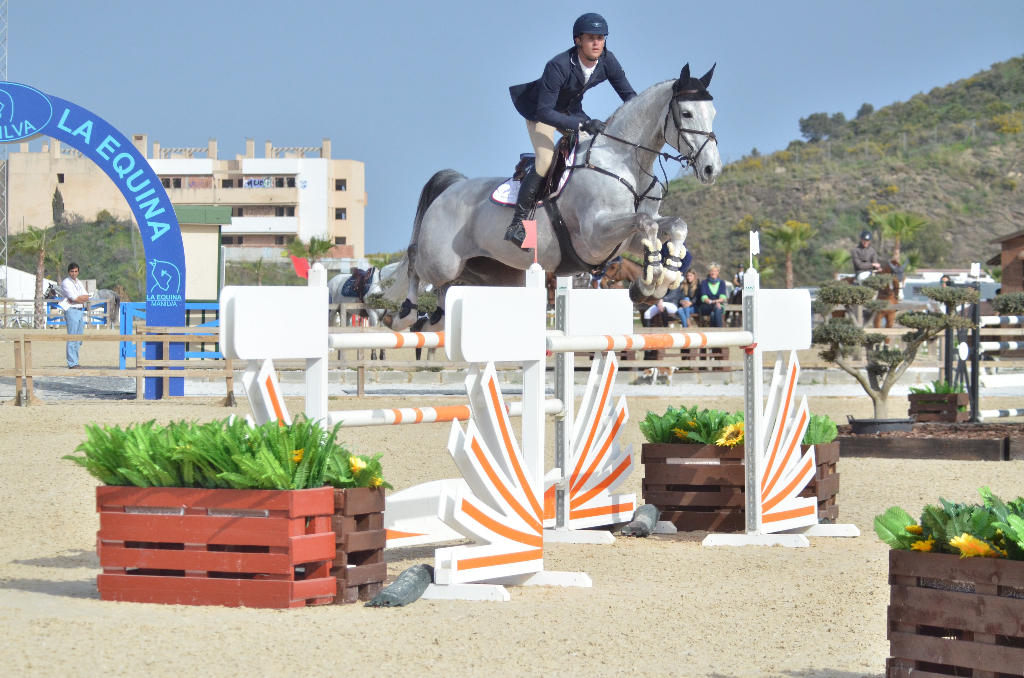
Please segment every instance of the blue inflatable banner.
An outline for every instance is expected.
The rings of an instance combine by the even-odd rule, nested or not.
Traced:
[[[185,325],[185,259],[180,229],[173,207],[160,180],[143,154],[123,134],[97,115],[68,101],[48,95],[23,84],[0,82],[0,143],[14,143],[45,134],[79,151],[101,168],[114,182],[129,204],[142,235],[147,266],[146,324],[152,326],[179,327]],[[159,398],[162,394],[162,379],[146,379],[146,398]],[[169,360],[184,360],[184,344],[171,344]],[[163,359],[159,344],[147,344],[146,359]],[[183,395],[183,378],[170,379],[170,395]]]

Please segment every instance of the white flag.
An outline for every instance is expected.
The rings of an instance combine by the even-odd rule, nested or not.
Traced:
[[[755,231],[750,231],[750,255],[759,255],[759,232]]]
[[[970,276],[974,278],[980,278],[981,269],[980,268],[980,263],[971,263]]]

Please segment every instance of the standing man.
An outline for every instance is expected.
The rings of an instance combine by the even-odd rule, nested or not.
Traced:
[[[871,245],[871,232],[865,229],[860,235],[860,244],[851,251],[851,258],[857,282],[862,281],[873,273],[881,271],[881,266],[878,261],[876,250]]]
[[[582,109],[582,97],[586,91],[608,79],[624,103],[636,96],[616,58],[604,48],[608,30],[607,23],[601,15],[588,12],[577,19],[573,27],[574,47],[556,56],[547,63],[541,79],[509,88],[516,109],[526,120],[527,130],[536,155],[534,168],[521,182],[513,220],[503,238],[520,248],[526,235],[522,222],[536,202],[537,193],[550,166],[555,153],[554,132],[582,131],[594,135],[605,130],[603,121],[590,118]]]
[[[68,276],[61,282],[61,290],[69,306],[64,311],[68,335],[79,335],[83,334],[85,315],[84,304],[90,297],[84,286],[78,279],[80,270],[77,263],[72,262],[68,268]],[[66,356],[69,369],[80,369],[79,360],[79,351],[82,341],[68,341],[66,348]]]

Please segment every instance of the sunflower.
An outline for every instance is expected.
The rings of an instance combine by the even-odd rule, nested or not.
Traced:
[[[358,473],[365,469],[367,465],[365,461],[354,455],[349,458],[350,471],[354,474]]]
[[[716,442],[717,445],[731,447],[735,446],[743,442],[744,438],[744,422],[738,422],[727,426],[722,429],[719,437]]]
[[[911,534],[920,535],[923,533],[923,528],[918,525],[909,525],[905,527],[905,531]]]
[[[991,557],[993,558],[1006,557],[1006,552],[992,547],[987,543],[967,533],[963,534],[950,540],[950,545],[959,550],[962,558],[969,557]]]
[[[304,456],[304,449],[298,449],[293,451],[292,456],[294,463],[300,463]]]
[[[911,546],[911,550],[926,552],[931,552],[935,542],[935,538],[930,538],[926,540],[921,540],[914,542]]]

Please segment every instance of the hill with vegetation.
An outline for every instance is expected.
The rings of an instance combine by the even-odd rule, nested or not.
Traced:
[[[913,267],[966,267],[972,262],[985,262],[999,250],[988,241],[1024,227],[1024,58],[1014,58],[960,81],[876,110],[865,103],[852,120],[842,114],[815,113],[798,121],[803,139],[792,141],[786,149],[762,155],[755,150],[738,161],[728,164],[714,186],[704,186],[691,176],[672,181],[660,213],[683,217],[690,227],[687,243],[701,272],[711,260],[721,264],[730,278],[735,266],[746,259],[748,230],[768,230],[792,221],[810,224],[814,233],[807,248],[794,257],[795,285],[812,285],[831,276],[842,257],[834,252],[854,248],[861,230],[873,230],[881,257],[891,252],[891,243],[881,237],[880,217],[894,211],[921,215],[929,224],[900,248]],[[781,286],[783,254],[763,237],[761,266],[775,269],[767,284]],[[847,263],[840,270],[853,272]]]

